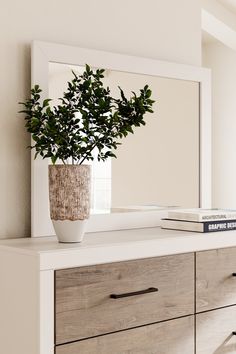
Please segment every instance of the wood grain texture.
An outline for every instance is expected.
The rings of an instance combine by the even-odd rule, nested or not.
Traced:
[[[69,269],[56,271],[56,344],[58,344],[134,327],[190,314],[194,312],[194,254],[187,254],[115,263]],[[156,287],[159,291],[153,293],[117,299],[111,299],[110,294],[114,293],[118,294],[142,290],[150,287]]]
[[[108,335],[81,341],[56,347],[56,354],[119,354],[194,354],[194,343],[193,316],[187,317],[147,326],[120,332]]]
[[[236,354],[236,336],[231,333],[236,330],[236,306],[220,309],[196,315],[196,354]]]
[[[89,218],[90,208],[90,165],[49,165],[49,189],[50,211],[51,220],[83,220]]]
[[[232,277],[232,273],[236,271],[236,248],[226,248],[228,249],[223,249],[200,252],[197,252],[196,257],[196,310],[199,312],[222,307],[229,305],[236,304],[236,277]]]

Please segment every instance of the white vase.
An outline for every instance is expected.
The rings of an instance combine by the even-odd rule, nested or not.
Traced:
[[[73,243],[82,242],[86,228],[86,226],[87,220],[77,220],[73,221],[69,220],[52,220],[53,225],[59,242],[64,243]]]

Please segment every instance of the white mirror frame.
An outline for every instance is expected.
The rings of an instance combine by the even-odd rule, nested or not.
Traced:
[[[42,90],[42,99],[48,98],[49,85],[48,78],[49,62],[61,63],[75,65],[83,65],[87,63],[92,66],[114,70],[135,73],[158,76],[163,77],[198,82],[200,89],[200,147],[199,206],[205,208],[211,208],[211,77],[209,69],[139,57],[131,56],[64,45],[46,42],[34,41],[32,44],[32,65],[31,69],[32,85],[38,84]],[[31,181],[31,237],[51,236],[55,234],[50,218],[49,212],[48,191],[48,161],[40,159],[34,160],[34,152],[32,152]],[[87,232],[92,232],[158,226],[161,218],[166,216],[166,211],[160,211],[143,211],[124,213],[103,214],[91,215],[88,224]]]

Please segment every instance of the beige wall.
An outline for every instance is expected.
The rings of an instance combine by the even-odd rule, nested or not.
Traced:
[[[213,181],[213,207],[232,208],[236,209],[236,87],[236,52],[217,41],[203,46],[203,65],[212,69],[212,75],[213,119],[212,127],[213,149],[212,173]]]
[[[17,0],[2,1],[0,16],[0,40],[1,48],[0,65],[1,69],[0,92],[0,159],[1,163],[0,186],[0,221],[0,238],[29,236],[30,232],[30,160],[29,151],[25,149],[29,142],[29,136],[25,133],[22,117],[16,113],[19,109],[17,102],[29,96],[30,82],[30,44],[33,39],[48,41],[131,54],[196,65],[200,65],[201,51],[200,4],[199,0],[150,0],[146,1],[136,0],[122,0],[118,1],[110,0],[71,0],[66,2],[53,0],[48,1],[44,0],[39,1],[25,0]]]

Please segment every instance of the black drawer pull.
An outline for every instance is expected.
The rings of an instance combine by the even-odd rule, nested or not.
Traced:
[[[112,294],[111,293],[110,298],[114,299],[118,299],[120,298],[133,296],[145,294],[155,292],[159,291],[158,290],[158,289],[154,287],[150,287],[150,288],[144,290],[131,292],[127,293],[119,294]]]
[[[234,331],[233,330],[232,335],[236,335],[236,331]]]
[[[232,273],[232,276],[236,277],[236,273]]]

